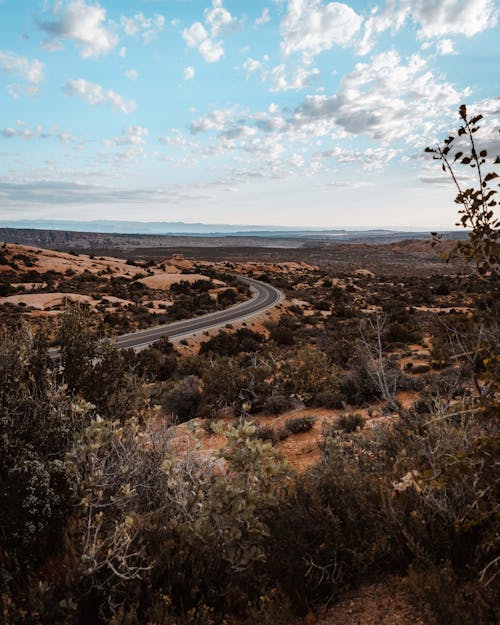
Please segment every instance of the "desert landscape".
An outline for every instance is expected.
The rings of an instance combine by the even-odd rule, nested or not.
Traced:
[[[318,497],[318,513],[323,514],[326,479],[341,480],[334,490],[349,509],[360,496],[369,509],[381,493],[369,483],[378,472],[386,476],[385,491],[393,500],[389,508],[382,506],[370,522],[377,535],[406,498],[436,487],[424,481],[438,479],[433,470],[425,477],[404,460],[408,444],[419,448],[422,428],[441,446],[446,438],[482,435],[471,423],[443,431],[433,429],[451,411],[470,410],[485,374],[468,353],[477,338],[477,303],[492,311],[499,302],[491,281],[463,281],[464,260],[448,261],[454,242],[431,244],[430,240],[382,244],[345,244],[305,250],[244,247],[231,254],[227,249],[202,248],[100,249],[89,252],[61,251],[4,243],[0,249],[0,319],[3,329],[3,377],[6,388],[41,357],[42,375],[66,381],[75,399],[84,400],[87,424],[98,414],[105,430],[98,426],[96,445],[121,464],[120,450],[108,447],[114,437],[126,437],[126,453],[139,475],[155,460],[149,446],[158,447],[175,462],[171,470],[208,473],[215,489],[219,474],[243,481],[244,506],[268,506],[270,502],[250,503],[250,480],[287,480],[280,506],[289,506],[299,525],[274,518],[278,542],[283,531],[296,547],[305,540],[303,550],[318,549],[317,540],[329,541],[330,523],[341,523],[338,532],[352,532],[363,517],[345,517],[336,503],[335,519],[322,526],[311,507],[296,496]],[[402,623],[412,625],[436,621],[431,608],[414,601],[421,578],[404,576],[398,568],[382,566],[374,553],[375,578],[357,573],[357,583],[348,581],[358,568],[345,569],[338,582],[323,573],[313,584],[314,592],[337,587],[336,605],[311,602],[306,586],[295,586],[301,575],[310,575],[306,556],[294,574],[292,594],[273,590],[251,620],[229,622],[324,623]],[[121,350],[112,345],[119,335],[162,326],[227,309],[251,299],[251,290],[240,278],[252,278],[279,289],[282,298],[269,309],[221,328],[196,331],[181,339],[162,338],[146,348]],[[111,515],[123,514],[127,537],[113,547],[118,529],[101,525],[98,501],[91,506],[88,519],[102,546],[92,548],[94,567],[107,549],[120,573],[129,575],[134,523],[139,505],[137,486],[130,486],[129,469],[115,484],[107,486]],[[54,370],[42,349],[61,347],[61,360]],[[117,508],[115,489],[132,488],[134,493]],[[239,558],[247,558],[242,526],[237,530]],[[213,617],[196,612],[196,622],[211,623]],[[316,527],[314,535],[298,537],[311,524]],[[411,551],[405,530],[400,548]],[[243,524],[259,523],[253,514]],[[136,447],[135,435],[147,443]],[[224,523],[239,523],[237,514]],[[393,541],[401,530],[390,529]],[[496,336],[487,349],[496,350]],[[20,386],[30,393],[28,379]],[[5,615],[14,614],[7,603]],[[418,514],[430,514],[424,506]]]
[[[0,625],[496,625],[500,623],[500,179],[500,0],[22,0],[0,0]]]

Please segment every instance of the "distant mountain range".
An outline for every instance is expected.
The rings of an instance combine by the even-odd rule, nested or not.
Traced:
[[[3,227],[0,221],[0,241],[53,249],[105,249],[120,248],[124,249],[137,248],[241,248],[245,247],[294,249],[307,247],[314,248],[350,243],[377,244],[393,243],[411,239],[430,240],[429,231],[395,231],[378,229],[368,230],[332,230],[270,229],[256,230],[251,227],[247,230],[230,230],[231,226],[207,226],[203,224],[167,224],[132,222],[50,222],[26,221],[16,222],[16,227]],[[463,231],[442,232],[444,239],[463,239],[467,234]],[[42,223],[48,226],[58,223],[58,228],[51,227],[41,228]],[[196,229],[207,228],[209,232],[197,231]],[[186,228],[194,228],[186,233]],[[153,233],[158,228],[161,233]],[[220,231],[221,227],[229,229]],[[93,226],[96,230],[89,230]],[[123,231],[130,228],[130,232]]]
[[[147,222],[100,220],[89,221],[63,220],[0,220],[0,228],[33,229],[95,233],[124,234],[172,235],[189,236],[220,236],[228,235],[232,236],[273,237],[335,237],[352,239],[357,234],[378,236],[404,232],[409,234],[424,233],[428,235],[429,231],[424,229],[400,228],[381,229],[373,228],[342,229],[328,228],[313,228],[274,226],[214,224],[175,222]]]

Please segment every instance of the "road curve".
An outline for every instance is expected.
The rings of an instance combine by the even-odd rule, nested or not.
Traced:
[[[251,299],[226,309],[197,317],[135,332],[118,336],[115,341],[115,346],[122,349],[132,348],[138,351],[153,343],[165,335],[171,339],[180,339],[189,337],[199,332],[220,327],[230,323],[244,320],[275,306],[282,298],[281,292],[273,286],[254,279],[237,276],[240,280],[250,286],[252,293]]]
[[[229,308],[190,319],[176,322],[117,336],[114,343],[117,348],[124,349],[130,348],[139,351],[165,336],[171,339],[178,339],[187,338],[199,332],[224,326],[227,324],[245,320],[274,306],[281,300],[282,294],[279,290],[268,284],[254,279],[236,276],[243,282],[250,286],[252,293],[252,298]],[[49,354],[53,360],[57,360],[59,356],[59,348],[49,349]]]

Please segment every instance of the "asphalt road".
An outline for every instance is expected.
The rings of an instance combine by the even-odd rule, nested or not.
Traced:
[[[165,335],[171,339],[178,339],[187,338],[195,334],[249,318],[274,306],[280,301],[282,295],[279,290],[265,283],[249,278],[238,276],[240,280],[250,286],[252,293],[251,299],[224,310],[211,313],[194,318],[118,336],[115,340],[115,346],[122,349],[131,348],[138,351],[153,343]],[[50,357],[57,359],[59,350],[53,349]]]

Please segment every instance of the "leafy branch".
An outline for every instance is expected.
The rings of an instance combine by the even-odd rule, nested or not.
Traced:
[[[461,205],[459,212],[460,220],[457,224],[469,229],[468,240],[457,242],[454,251],[456,255],[466,261],[475,263],[477,271],[480,276],[490,275],[496,278],[500,277],[500,222],[493,212],[498,203],[495,197],[497,193],[493,181],[500,176],[494,169],[484,173],[484,166],[500,165],[500,156],[488,159],[488,150],[477,148],[475,134],[480,128],[479,122],[484,118],[481,114],[468,118],[466,105],[462,105],[458,111],[462,122],[456,136],[449,136],[444,141],[442,146],[428,147],[424,151],[433,155],[433,159],[441,162],[442,170],[450,175],[458,191],[455,202]],[[467,166],[474,170],[477,186],[465,188],[461,185],[457,171],[457,165]],[[453,153],[456,137],[464,137],[467,146]]]

